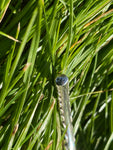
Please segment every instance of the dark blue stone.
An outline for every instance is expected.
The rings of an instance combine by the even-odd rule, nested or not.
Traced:
[[[66,84],[68,81],[68,77],[66,75],[62,74],[62,75],[56,78],[56,84],[58,85],[62,85],[60,86],[66,85]]]

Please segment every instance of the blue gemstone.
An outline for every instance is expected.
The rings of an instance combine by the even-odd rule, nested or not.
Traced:
[[[64,86],[68,81],[68,77],[66,75],[62,74],[62,75],[56,78],[56,84],[59,85]]]

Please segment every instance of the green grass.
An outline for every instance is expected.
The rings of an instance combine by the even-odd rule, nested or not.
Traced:
[[[62,150],[62,141],[65,135],[61,133],[60,119],[57,101],[57,92],[55,84],[56,75],[64,73],[68,76],[70,83],[70,98],[73,122],[74,130],[76,141],[77,150],[113,150],[113,39],[113,1],[109,0],[69,0],[71,1],[63,0],[44,0],[19,1],[15,0],[1,0],[0,9],[0,150],[20,150],[32,150],[58,150]]]

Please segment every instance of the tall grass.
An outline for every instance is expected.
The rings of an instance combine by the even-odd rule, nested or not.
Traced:
[[[62,150],[62,142],[64,135],[61,131],[59,111],[57,104],[57,90],[54,82],[57,75],[63,73],[69,77],[70,93],[70,98],[73,122],[77,150],[113,150],[113,67],[113,23],[113,1],[109,0],[85,0],[72,0],[68,1],[64,0],[44,0],[16,1],[6,0],[1,0],[0,5],[0,150],[17,150],[21,149],[24,150],[29,149],[38,150],[58,150]]]

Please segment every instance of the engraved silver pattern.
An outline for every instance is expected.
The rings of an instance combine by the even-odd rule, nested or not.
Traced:
[[[65,136],[65,141],[64,141],[65,143],[64,148],[65,146],[65,150],[76,150],[75,145],[75,141],[73,133],[72,119],[71,115],[71,111],[69,97],[69,83],[68,79],[66,75],[62,75],[56,78],[56,84],[58,92],[58,100],[60,112],[61,120],[63,128],[67,130]]]

